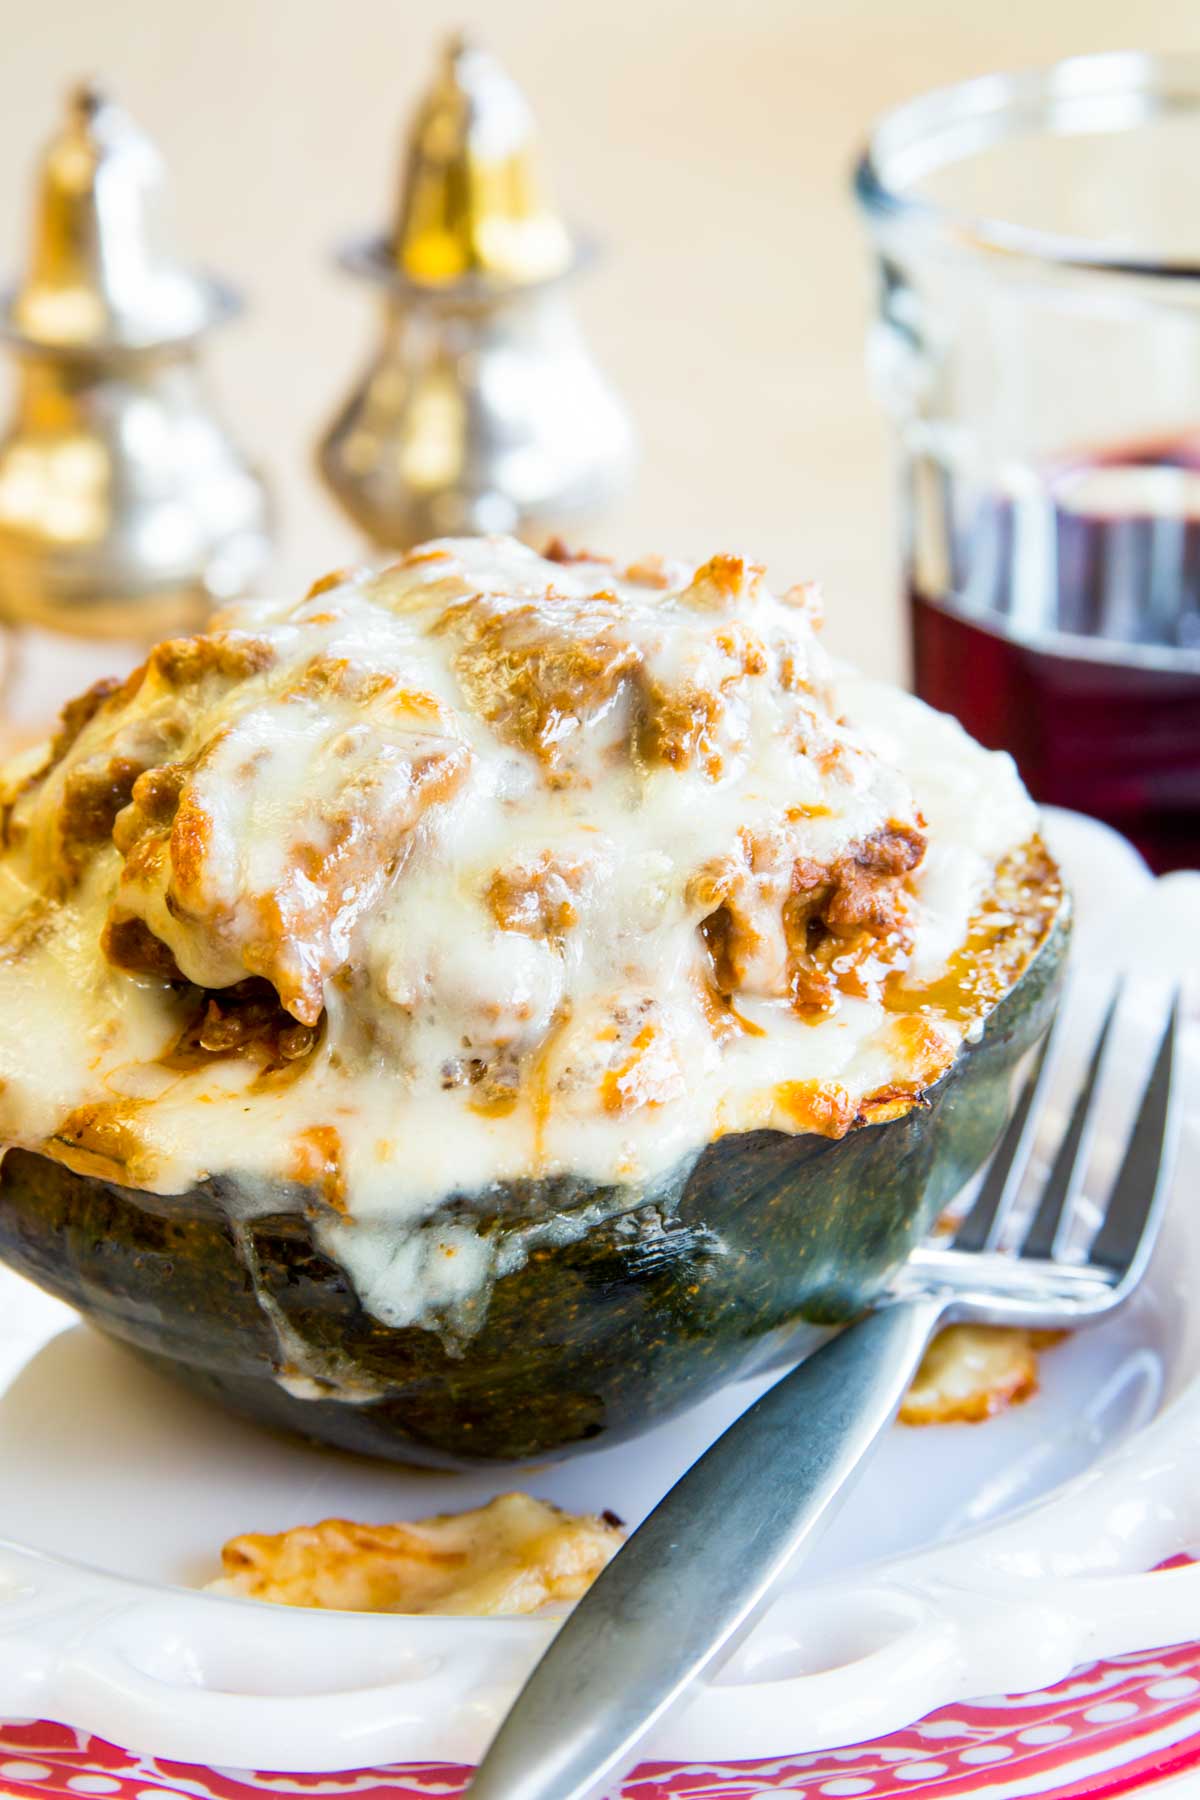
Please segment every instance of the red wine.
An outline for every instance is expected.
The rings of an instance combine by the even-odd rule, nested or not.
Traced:
[[[944,469],[913,487],[914,569],[941,565],[949,574],[940,591],[914,571],[910,585],[915,690],[932,705],[953,713],[984,745],[1011,751],[1035,799],[1095,814],[1128,836],[1157,871],[1200,866],[1200,437],[1136,446],[1047,468],[1044,488],[1012,497],[968,500]]]

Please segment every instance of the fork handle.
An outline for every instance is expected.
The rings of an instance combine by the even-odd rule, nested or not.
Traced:
[[[946,1303],[923,1295],[888,1304],[831,1339],[753,1404],[682,1477],[628,1541],[568,1618],[515,1701],[469,1787],[470,1800],[582,1800],[597,1793],[606,1777],[626,1767],[637,1745],[749,1618],[797,1551],[811,1539],[896,1412]]]

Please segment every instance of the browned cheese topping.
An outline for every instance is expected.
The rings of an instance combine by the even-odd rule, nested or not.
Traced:
[[[820,599],[808,584],[775,597],[757,564],[728,553],[691,568],[652,558],[625,567],[556,547],[547,559],[505,538],[426,545],[379,574],[338,572],[298,601],[242,605],[201,635],[161,644],[125,683],[102,683],[67,707],[54,742],[9,766],[0,794],[0,997],[15,1028],[0,1049],[0,1137],[55,1155],[77,1170],[171,1193],[218,1173],[303,1191],[346,1238],[336,1249],[352,1262],[374,1226],[424,1218],[447,1192],[476,1192],[495,1181],[568,1173],[609,1188],[652,1184],[721,1133],[764,1127],[835,1135],[906,1110],[943,1073],[1048,931],[1062,894],[1014,769],[916,701],[835,668],[819,645]],[[437,1266],[443,1287],[479,1280],[479,1255],[464,1239]],[[377,1239],[367,1288],[395,1250]]]

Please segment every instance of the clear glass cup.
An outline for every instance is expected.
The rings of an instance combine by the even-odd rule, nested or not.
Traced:
[[[897,427],[902,485],[902,558],[911,614],[915,688],[934,705],[953,712],[987,745],[1012,750],[1036,798],[1093,812],[1129,835],[1157,869],[1200,865],[1200,55],[1119,54],[1081,57],[1038,71],[984,77],[913,100],[879,122],[857,166],[855,186],[878,260],[878,311],[869,342],[874,382]]]

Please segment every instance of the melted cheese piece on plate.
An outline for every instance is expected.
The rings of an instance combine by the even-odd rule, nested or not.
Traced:
[[[622,1545],[625,1531],[613,1515],[573,1515],[523,1493],[510,1493],[474,1510],[403,1524],[370,1525],[336,1518],[274,1534],[244,1534],[222,1547],[222,1576],[208,1585],[209,1592],[288,1605],[355,1611],[491,1616],[535,1613],[550,1605],[578,1600]]]
[[[980,1422],[1031,1398],[1038,1390],[1039,1352],[1061,1341],[1062,1332],[981,1325],[953,1325],[939,1332],[930,1345],[898,1414],[902,1424],[913,1425]]]

